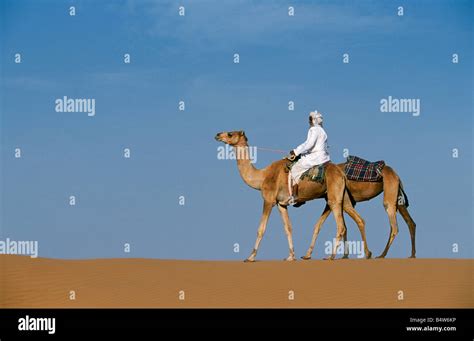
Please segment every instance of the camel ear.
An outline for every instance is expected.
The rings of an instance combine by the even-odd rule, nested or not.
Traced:
[[[242,130],[243,131],[239,131],[239,133],[241,136],[245,136],[245,132]]]

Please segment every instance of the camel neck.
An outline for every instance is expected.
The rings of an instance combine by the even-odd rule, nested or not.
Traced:
[[[264,176],[264,175],[262,170],[256,169],[253,165],[251,161],[249,147],[248,145],[239,145],[233,147],[236,155],[237,165],[241,176],[244,182],[249,186],[260,191]]]

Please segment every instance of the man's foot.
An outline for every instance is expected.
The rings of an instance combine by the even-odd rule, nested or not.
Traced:
[[[293,197],[295,196],[290,196],[288,200],[287,206],[288,205],[290,205],[294,207],[299,207],[305,204],[307,202],[303,201],[299,202],[298,203],[297,198]]]
[[[296,203],[296,198],[295,200],[294,196],[290,196],[288,200],[288,205],[295,205]]]

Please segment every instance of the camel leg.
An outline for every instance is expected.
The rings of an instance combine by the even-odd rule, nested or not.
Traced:
[[[333,213],[336,221],[337,227],[337,232],[334,244],[332,253],[329,259],[334,260],[340,240],[346,232],[346,228],[344,220],[343,209],[343,203],[345,192],[345,178],[343,172],[336,168],[328,167],[326,169],[327,199],[327,204]]]
[[[384,258],[388,252],[391,245],[395,237],[398,233],[398,227],[396,218],[398,197],[400,185],[400,181],[398,176],[392,171],[384,175],[383,179],[383,183],[384,197],[383,204],[388,216],[390,224],[391,229],[388,241],[384,250],[381,255],[376,258]]]
[[[345,199],[344,202],[344,206],[343,208],[346,213],[355,221],[359,229],[362,239],[364,246],[365,255],[367,259],[370,259],[372,255],[371,251],[368,248],[365,231],[365,222],[355,209],[351,202]],[[345,253],[343,258],[349,258],[346,256],[348,253],[347,247],[345,249]],[[344,241],[347,242],[347,229],[344,237]]]
[[[286,206],[278,205],[278,208],[282,218],[286,235],[288,240],[289,248],[289,256],[284,260],[289,261],[295,261],[296,259],[294,253],[294,249],[292,237],[292,227],[291,222],[289,218],[288,211]]]
[[[305,255],[301,257],[302,259],[307,260],[311,259],[311,257],[313,250],[315,246],[315,243],[320,230],[323,224],[331,212],[330,208],[328,204],[326,204],[326,205],[323,212],[318,221],[315,225],[314,227],[312,239],[310,246],[307,251]]]
[[[348,259],[349,257],[349,251],[347,241],[347,229],[346,229],[343,234],[342,239],[343,237],[344,253],[341,259]]]
[[[410,258],[416,258],[415,236],[416,229],[416,225],[412,218],[411,217],[406,206],[401,204],[398,208],[400,213],[407,224],[409,228],[411,239],[411,243],[412,249]]]
[[[388,205],[384,204],[385,207],[388,215],[390,224],[391,230],[388,241],[384,250],[381,255],[376,258],[385,258],[386,255],[395,237],[398,233],[398,227],[396,217],[396,206],[394,205]]]
[[[267,223],[273,206],[271,202],[265,201],[264,202],[263,211],[258,230],[257,237],[254,248],[251,254],[245,261],[248,262],[254,262],[256,257],[259,246],[265,232]]]
[[[357,222],[354,218],[354,216],[349,214],[348,212],[348,208],[350,207],[354,207],[356,203],[352,204],[351,200],[348,195],[347,191],[344,191],[343,206],[343,210],[350,215],[353,220]],[[349,253],[347,241],[347,229],[346,229],[343,236],[344,248],[344,254],[342,258],[343,259],[348,259],[349,257]],[[356,212],[356,214],[360,219],[360,217]],[[361,221],[365,224],[365,222]]]
[[[331,210],[333,211],[337,226],[337,232],[335,240],[335,244],[333,246],[333,251],[330,257],[326,259],[332,260],[335,258],[338,246],[341,239],[346,232],[346,228],[344,220],[343,212],[342,207],[342,200],[337,201],[333,201],[329,200],[328,203],[330,207]]]

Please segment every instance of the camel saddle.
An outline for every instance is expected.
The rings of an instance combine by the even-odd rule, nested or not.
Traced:
[[[348,156],[345,165],[345,173],[348,180],[356,181],[369,182],[382,182],[382,170],[386,163],[382,160],[374,162],[370,162],[356,156]]]
[[[307,170],[301,175],[300,180],[306,180],[320,183],[324,183],[325,177],[325,167],[328,162],[321,164],[313,167]],[[286,171],[289,172],[293,166],[299,159],[299,157],[292,161],[288,161],[286,165]]]

